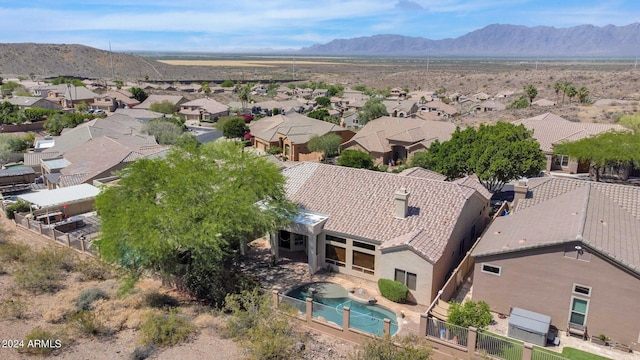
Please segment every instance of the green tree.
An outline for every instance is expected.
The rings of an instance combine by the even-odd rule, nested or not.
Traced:
[[[306,114],[308,117],[320,120],[326,121],[330,116],[329,111],[326,109],[316,109]]]
[[[315,99],[316,103],[320,106],[324,107],[328,107],[331,105],[331,101],[329,97],[324,96],[320,96]]]
[[[328,158],[337,155],[339,147],[343,139],[339,135],[332,133],[328,133],[321,136],[316,135],[312,135],[310,139],[307,144],[308,149],[313,152],[322,152],[324,157],[325,163]]]
[[[158,144],[165,145],[172,145],[176,144],[178,140],[183,133],[183,128],[171,121],[167,121],[163,119],[153,119],[145,124],[142,129],[143,132],[148,134],[154,136]]]
[[[30,74],[29,72],[29,77],[31,80],[32,81],[36,80],[35,79],[35,75],[32,71]]]
[[[399,336],[392,338],[388,336],[381,338],[370,339],[356,349],[356,353],[350,357],[354,360],[430,360],[433,352],[431,346],[429,346],[425,339],[422,339],[413,334],[401,337]]]
[[[380,99],[376,98],[372,98],[367,101],[359,112],[358,117],[360,124],[364,125],[370,121],[378,118],[384,116],[390,116],[385,106]]]
[[[147,99],[148,95],[142,88],[137,87],[133,87],[129,89],[129,92],[132,94],[133,98],[140,102],[142,102]]]
[[[202,92],[208,95],[209,94],[211,93],[211,89],[209,83],[207,82],[202,82],[201,87],[202,85]]]
[[[448,315],[447,322],[456,325],[467,328],[472,326],[481,329],[485,328],[492,322],[492,317],[489,306],[486,302],[482,301],[475,302],[470,300],[467,300],[462,304],[451,301]]]
[[[232,80],[228,80],[228,79],[222,82],[220,86],[224,88],[227,88],[235,86],[235,84]]]
[[[102,258],[110,263],[116,263],[135,274],[150,271],[164,276],[182,278],[190,294],[220,305],[225,296],[209,298],[207,287],[234,289],[237,276],[226,276],[234,269],[232,260],[237,251],[243,252],[247,242],[287,224],[295,214],[296,208],[287,199],[284,187],[285,179],[275,165],[251,152],[244,152],[242,146],[233,142],[211,142],[194,149],[173,148],[165,159],[141,159],[134,162],[122,171],[122,177],[117,185],[103,190],[96,199],[96,207],[102,219],[101,236],[95,243]]]
[[[554,153],[568,156],[582,162],[589,162],[592,171],[590,173],[594,175],[596,181],[600,181],[600,173],[607,167],[629,166],[640,162],[640,133],[628,131],[617,132],[615,131],[609,131],[592,137],[586,138],[573,142],[564,142],[554,145]]]
[[[153,111],[165,114],[173,114],[177,112],[178,110],[178,106],[171,102],[167,100],[164,100],[160,102],[155,102],[150,105],[150,110]]]
[[[87,103],[85,102],[81,102],[75,105],[75,109],[79,112],[83,113],[87,111],[88,107]]]
[[[368,153],[360,150],[343,150],[338,160],[338,165],[347,167],[369,169],[374,169],[374,160],[372,156]]]
[[[250,102],[250,97],[251,89],[250,84],[246,84],[238,89],[238,97],[242,104],[243,110],[247,108],[248,103]]]
[[[571,103],[572,98],[574,98],[577,94],[577,90],[575,86],[571,84],[565,88],[565,94],[569,99],[569,103]]]
[[[637,114],[626,114],[621,117],[618,122],[619,124],[628,128],[632,130],[637,133],[640,132],[640,113],[635,113]]]
[[[556,104],[557,104],[559,99],[558,98],[559,93],[562,92],[564,97],[564,84],[560,82],[556,82],[553,87],[556,95]]]
[[[589,91],[587,87],[583,86],[577,89],[576,97],[577,96],[580,103],[588,103],[589,101]]]
[[[247,132],[249,130],[243,118],[237,117],[232,117],[219,120],[218,125],[218,129],[222,131],[224,137],[231,139],[236,138],[242,138]]]
[[[530,107],[532,103],[534,98],[537,96],[538,92],[537,88],[533,85],[529,84],[529,85],[524,86],[524,90],[527,97],[529,101],[529,105]]]
[[[121,89],[122,88],[124,84],[123,81],[119,80],[115,80],[114,82],[116,86],[117,89]]]
[[[521,109],[529,107],[531,103],[527,97],[523,96],[521,96],[521,97],[517,99],[512,101],[507,107],[507,109]]]

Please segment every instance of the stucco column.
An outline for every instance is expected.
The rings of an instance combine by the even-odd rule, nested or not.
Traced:
[[[346,305],[343,309],[343,331],[346,332],[347,332],[350,326],[350,307],[346,307]]]
[[[313,302],[312,298],[306,298],[306,321],[310,323],[312,319],[313,303]]]
[[[419,326],[419,330],[418,335],[421,337],[427,337],[428,315],[424,313],[421,313],[420,316]]]
[[[279,252],[277,238],[277,232],[275,233],[270,233],[269,236],[270,242],[271,252],[276,262],[279,258]]]
[[[531,360],[532,358],[532,353],[533,345],[529,343],[524,343],[523,353],[522,360]]]
[[[475,355],[477,338],[477,328],[475,327],[469,327],[468,329],[467,350],[468,348],[469,359],[475,359]]]
[[[390,319],[385,318],[384,321],[383,328],[383,332],[384,336],[389,336],[390,334]]]

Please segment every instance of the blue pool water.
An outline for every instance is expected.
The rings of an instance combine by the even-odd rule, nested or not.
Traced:
[[[308,298],[314,299],[313,314],[314,318],[321,317],[342,327],[343,313],[343,307],[350,307],[350,327],[379,336],[383,336],[383,321],[385,318],[391,320],[390,327],[390,335],[396,334],[398,327],[397,318],[394,312],[389,309],[379,305],[370,305],[353,300],[348,297],[348,292],[341,285],[325,282],[318,282],[305,285],[289,291],[286,296],[304,301]],[[305,312],[304,303],[293,304],[294,306],[299,305],[300,310]]]

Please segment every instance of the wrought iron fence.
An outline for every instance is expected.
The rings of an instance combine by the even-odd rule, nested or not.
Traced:
[[[491,335],[485,332],[478,332],[477,336],[476,347],[477,351],[482,352],[494,357],[506,360],[521,360],[523,356],[524,345],[521,343],[497,336]]]
[[[427,318],[427,336],[453,342],[463,347],[467,347],[468,343],[468,329],[463,327],[448,323],[435,318]]]
[[[558,354],[556,354],[534,346],[532,352],[532,356],[531,360],[568,360],[568,359]]]

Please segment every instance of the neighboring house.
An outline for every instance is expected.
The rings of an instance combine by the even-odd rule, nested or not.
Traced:
[[[515,92],[511,90],[505,90],[498,92],[495,97],[496,98],[508,98],[512,96]]]
[[[254,114],[262,114],[268,116],[273,115],[273,110],[278,108],[278,113],[281,114],[304,113],[307,108],[304,103],[302,103],[295,99],[291,99],[293,100],[279,101],[270,100],[252,104],[251,112]]]
[[[540,99],[538,100],[534,101],[533,100],[532,105],[542,107],[549,107],[557,105],[553,101],[546,99]]]
[[[314,99],[318,97],[327,97],[329,93],[328,90],[329,89],[315,89],[312,93],[312,98]]]
[[[147,122],[152,119],[164,118],[165,114],[144,109],[134,108],[120,108],[122,109],[117,109],[113,115],[125,115],[135,119],[142,122]]]
[[[453,123],[442,121],[429,121],[413,118],[395,118],[386,116],[370,121],[349,140],[341,145],[341,151],[348,149],[361,150],[370,153],[377,164],[388,164],[392,160],[396,163],[400,160],[408,159],[416,152],[426,150],[434,140],[445,141],[449,140],[456,127]]]
[[[390,97],[399,98],[403,98],[407,96],[407,92],[402,89],[402,88],[397,87],[390,89]]]
[[[412,116],[418,110],[418,106],[414,100],[384,100],[383,102],[390,116],[404,118]]]
[[[117,109],[124,108],[131,108],[139,104],[140,102],[133,98],[126,95],[125,93],[117,91],[113,91],[98,96],[96,97],[90,107],[93,109],[100,109],[106,111],[113,112]]]
[[[31,89],[32,94],[36,96],[41,96],[47,100],[57,104],[64,108],[71,108],[80,103],[85,103],[88,105],[92,104],[95,98],[99,96],[99,95],[88,89],[82,86],[75,86],[68,84],[62,84],[58,85],[54,85],[38,86]]]
[[[404,176],[411,176],[416,177],[433,180],[445,181],[447,177],[439,173],[426,169],[419,167],[414,167],[403,170],[399,175]]]
[[[296,87],[295,92],[296,97],[303,97],[301,98],[307,97],[311,97],[313,93],[313,89],[309,88],[297,88]]]
[[[307,258],[310,274],[327,268],[337,272],[372,281],[383,278],[396,280],[409,286],[411,300],[424,305],[429,304],[450,274],[473,244],[486,225],[489,212],[489,198],[472,187],[454,183],[368,170],[305,162],[285,169],[283,173],[287,180],[286,189],[288,197],[301,211],[291,224],[271,235],[272,251],[277,259],[282,254],[296,253]]]
[[[590,163],[580,163],[575,159],[571,159],[565,155],[553,155],[553,145],[565,141],[575,141],[613,130],[620,131],[628,130],[620,125],[610,124],[588,123],[574,122],[567,120],[552,113],[546,113],[533,117],[514,121],[513,124],[518,125],[522,124],[528,129],[533,131],[533,137],[539,142],[541,149],[545,154],[547,159],[546,171],[560,171],[572,174],[585,173],[589,173]]]
[[[342,114],[341,121],[341,126],[349,128],[359,128],[364,126],[360,124],[358,116],[358,112],[346,112]]]
[[[448,118],[455,116],[458,112],[456,108],[441,101],[437,100],[433,101],[418,105],[418,111],[427,112],[432,112],[436,114],[441,117]]]
[[[40,108],[57,110],[61,110],[62,108],[61,104],[56,103],[46,100],[41,97],[21,96],[13,96],[13,97],[0,100],[1,102],[5,102],[5,101],[18,106],[22,109],[29,108]]]
[[[66,151],[62,158],[41,160],[45,184],[49,189],[66,187],[91,182],[96,179],[113,176],[114,172],[123,168],[129,163],[138,159],[164,156],[169,147],[150,143],[146,137],[137,135],[122,135],[118,137],[103,136],[81,144]]]
[[[482,93],[478,93],[471,96],[473,100],[474,99],[479,102],[484,101],[490,99],[490,95],[486,93],[480,92]]]
[[[313,135],[322,136],[326,134],[333,133],[340,136],[343,142],[348,141],[355,133],[343,127],[327,122],[311,118],[298,114],[281,115],[264,118],[249,125],[251,134],[254,136],[254,148],[266,152],[272,147],[279,147],[282,152],[281,154],[291,161],[316,161],[322,159],[322,154],[317,152],[312,152],[306,147],[309,140]]]
[[[502,104],[502,103],[495,100],[486,100],[475,106],[475,110],[481,112],[497,111],[501,111],[506,109],[506,105]]]
[[[251,89],[251,94],[254,95],[266,95],[268,91],[268,87],[262,84],[255,84]]]
[[[216,120],[221,117],[229,115],[229,107],[214,100],[207,97],[186,102],[180,104],[181,109],[178,113],[185,116],[186,120]]]
[[[0,185],[30,184],[34,182],[36,175],[34,169],[30,167],[24,166],[19,167],[14,167],[6,169],[0,169]]]
[[[134,108],[141,109],[145,109],[149,110],[152,104],[167,101],[178,107],[183,103],[188,102],[183,96],[177,95],[157,95],[153,94],[149,95],[147,99]]]
[[[622,343],[640,349],[637,343],[640,335],[640,268],[640,187],[556,178],[535,178],[515,187],[515,209],[507,216],[498,217],[486,231],[472,253],[475,262],[472,299],[486,301],[493,311],[508,315],[511,308],[517,307],[548,315],[557,329],[566,330],[569,323],[585,327],[589,337],[604,334],[615,342]]]

